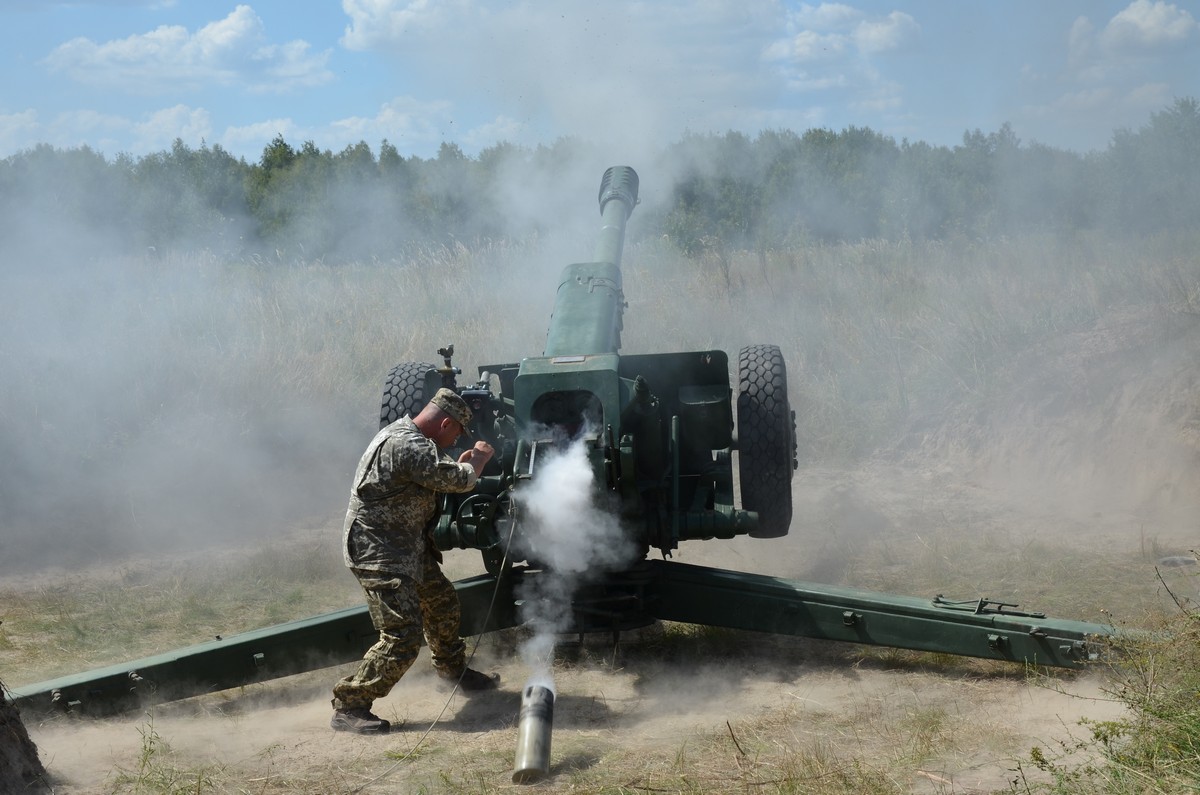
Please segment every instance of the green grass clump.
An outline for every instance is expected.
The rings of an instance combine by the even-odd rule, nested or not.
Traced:
[[[1062,795],[1105,793],[1112,795],[1170,795],[1200,791],[1200,614],[1190,613],[1165,620],[1154,632],[1123,641],[1109,679],[1108,692],[1128,707],[1127,717],[1105,721],[1080,721],[1088,736],[1053,747],[1033,747],[1028,758],[1034,767],[1051,776],[1051,782],[1033,787],[1022,776],[1013,786],[1014,792],[1040,792]]]
[[[138,728],[142,740],[141,749],[135,766],[130,769],[117,768],[111,782],[110,792],[163,795],[197,795],[224,791],[220,784],[221,765],[179,766],[172,750],[155,729],[153,720]]]

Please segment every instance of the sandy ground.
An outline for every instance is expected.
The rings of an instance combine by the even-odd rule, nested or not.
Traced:
[[[1061,693],[1015,681],[970,681],[917,672],[807,666],[772,678],[726,677],[727,672],[701,669],[689,681],[665,676],[649,683],[633,672],[571,672],[559,675],[551,775],[550,790],[571,789],[573,771],[607,763],[629,766],[628,785],[669,781],[669,770],[642,771],[630,762],[630,753],[682,757],[681,769],[688,770],[688,756],[721,755],[728,771],[736,772],[735,735],[745,747],[760,742],[764,725],[776,735],[772,742],[799,750],[827,743],[842,757],[860,754],[884,759],[903,751],[905,716],[943,709],[958,732],[938,739],[945,747],[903,785],[915,792],[989,792],[1006,788],[1029,745],[1084,735],[1077,723],[1081,715],[1104,720],[1119,712],[1091,680],[1075,681]],[[152,729],[170,746],[174,763],[194,771],[204,765],[225,766],[224,775],[249,791],[339,792],[409,792],[445,773],[462,782],[461,772],[471,768],[484,786],[505,788],[512,768],[518,695],[510,685],[503,692],[470,700],[454,697],[427,737],[425,733],[446,706],[446,697],[436,692],[429,677],[413,676],[378,706],[381,714],[405,725],[387,736],[362,738],[328,731],[328,702],[316,692],[297,703],[260,705],[227,716],[162,714],[153,720]],[[35,735],[48,768],[59,777],[58,793],[108,792],[117,767],[136,774],[148,721],[141,719],[36,729]],[[510,682],[522,676],[514,665],[495,666]],[[420,744],[413,760],[396,761]],[[703,768],[722,767],[704,758]]]

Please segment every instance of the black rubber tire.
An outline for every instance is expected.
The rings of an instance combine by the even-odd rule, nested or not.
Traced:
[[[407,415],[415,417],[429,400],[425,395],[425,376],[428,371],[435,368],[433,364],[417,362],[405,362],[395,366],[389,373],[385,382],[380,415],[380,429]]]
[[[743,348],[739,353],[738,365],[739,381],[737,408],[739,475],[743,509],[758,512],[759,520],[757,529],[748,535],[757,538],[776,538],[788,535],[792,514],[791,478],[796,466],[796,442],[795,419],[789,404],[785,361],[778,345],[759,345]]]

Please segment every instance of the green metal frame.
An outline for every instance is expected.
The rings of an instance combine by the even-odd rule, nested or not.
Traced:
[[[1080,668],[1094,658],[1104,637],[1116,634],[1111,626],[1050,618],[986,599],[962,602],[891,595],[652,559],[585,589],[573,603],[574,623],[564,633],[618,632],[660,620],[987,658],[1040,666]],[[363,606],[248,632],[146,658],[10,690],[10,698],[23,710],[42,712],[59,709],[97,716],[126,711],[157,701],[185,698],[357,660],[378,637]],[[524,581],[544,575],[536,570],[515,569],[500,577],[481,575],[454,583],[463,607],[463,635],[475,635],[519,625],[517,596]]]

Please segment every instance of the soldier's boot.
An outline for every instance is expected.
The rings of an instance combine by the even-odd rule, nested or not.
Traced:
[[[440,689],[447,691],[453,689],[456,684],[463,692],[474,693],[494,690],[498,687],[500,680],[500,673],[486,674],[467,667],[461,674],[438,672],[441,679]]]
[[[375,715],[367,708],[336,709],[330,723],[332,729],[336,731],[344,731],[365,734],[387,733],[391,726],[390,722]]]

